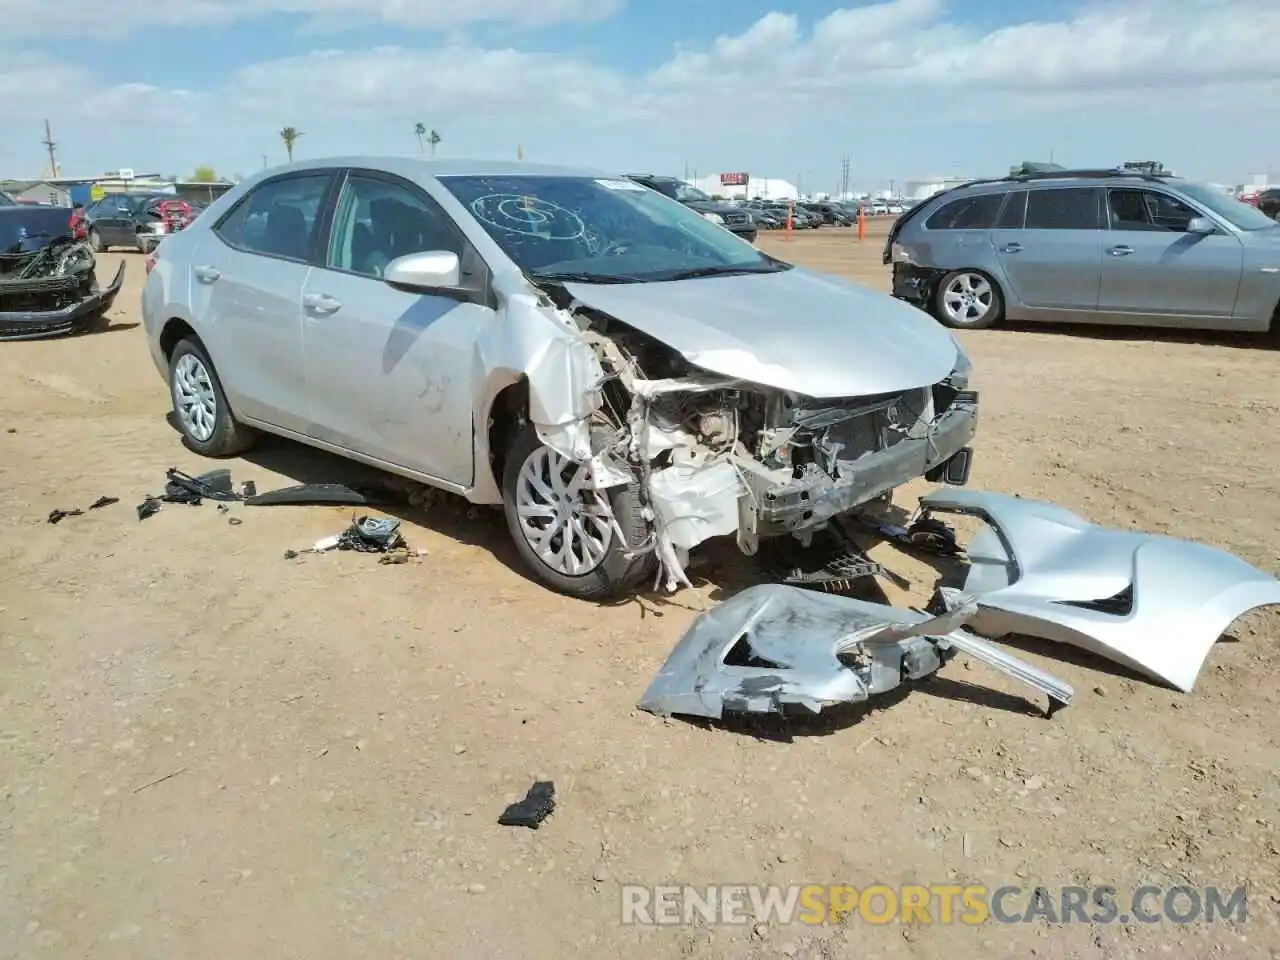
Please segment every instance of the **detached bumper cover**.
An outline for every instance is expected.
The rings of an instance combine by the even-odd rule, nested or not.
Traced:
[[[110,308],[122,285],[126,266],[122,263],[110,285],[91,294],[76,302],[56,309],[7,311],[3,309],[5,300],[3,288],[0,286],[0,340],[26,340],[48,338],[67,335],[75,332],[94,321]],[[61,291],[66,286],[62,278],[51,278],[49,285],[51,295]],[[28,296],[33,292],[30,284],[24,284],[23,294]]]
[[[962,595],[977,601],[980,613],[968,625],[984,636],[1024,635],[1074,645],[1189,693],[1210,650],[1235,619],[1258,607],[1280,603],[1280,581],[1229,553],[1189,541],[1094,525],[1054,504],[982,491],[947,489],[920,499],[922,511],[973,516],[986,524],[968,546],[969,568]]]
[[[972,604],[936,617],[852,598],[768,584],[749,588],[699,616],[674,649],[639,703],[640,708],[659,715],[683,715],[719,719],[726,713],[781,713],[797,705],[815,714],[832,705],[862,702],[909,682],[934,675],[952,650],[962,651],[1048,695],[1058,705],[1069,703],[1074,693],[1067,684],[959,629],[978,612]]]
[[[946,461],[969,444],[977,430],[978,398],[975,392],[963,392],[933,424],[927,436],[905,439],[887,448],[844,463],[846,476],[836,479],[816,470],[767,490],[761,498],[759,512],[759,531],[762,536],[798,531],[814,527],[917,478]]]

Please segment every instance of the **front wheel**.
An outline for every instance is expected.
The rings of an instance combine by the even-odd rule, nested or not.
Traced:
[[[107,249],[103,244],[99,232],[95,229],[90,229],[88,235],[88,239],[90,247],[95,253],[101,253]]]
[[[652,550],[628,557],[630,550],[644,546],[648,533],[636,482],[602,491],[591,488],[589,466],[570,460],[541,442],[532,426],[526,425],[508,449],[502,479],[504,510],[508,526],[520,556],[540,581],[557,592],[584,599],[606,599],[621,596],[636,586],[653,567]]]
[[[935,300],[936,316],[947,326],[960,329],[983,329],[991,326],[1002,318],[1004,306],[997,284],[984,274],[970,269],[948,273],[938,285]]]

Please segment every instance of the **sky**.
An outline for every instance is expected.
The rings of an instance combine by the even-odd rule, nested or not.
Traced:
[[[867,190],[933,177],[999,175],[1021,160],[1052,160],[1070,166],[1106,166],[1132,160],[1159,160],[1183,175],[1230,185],[1269,171],[1280,180],[1280,3],[1275,0],[884,0],[389,0],[0,0],[0,177],[38,176],[49,164],[41,142],[49,119],[64,176],[88,175],[121,168],[185,176],[204,164],[229,177],[286,161],[280,128],[302,130],[295,157],[419,153],[416,122],[440,132],[439,156],[524,159],[618,171],[686,175],[739,171],[802,182],[804,189],[835,191],[847,156],[851,188]]]

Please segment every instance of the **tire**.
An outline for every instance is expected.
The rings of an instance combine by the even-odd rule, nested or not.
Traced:
[[[139,240],[138,245],[138,250],[143,256],[148,255],[155,249],[155,245],[153,242],[146,240]]]
[[[979,270],[959,270],[946,274],[938,284],[933,299],[934,313],[937,319],[946,326],[957,329],[982,329],[990,327],[1004,318],[1003,298],[999,287],[991,277]]]
[[[96,229],[91,228],[88,233],[88,239],[90,247],[95,253],[100,253],[105,252],[107,248],[103,244],[100,235]]]
[[[253,432],[235,419],[213,365],[198,339],[182,339],[175,347],[170,357],[169,372],[170,391],[175,419],[187,447],[201,455],[217,458],[235,455],[249,448],[254,440]],[[184,413],[184,407],[191,409],[198,407],[205,412],[198,420],[189,413]],[[201,404],[189,391],[200,386],[205,388],[199,391],[206,401]],[[193,402],[186,403],[180,393],[188,392]],[[184,391],[183,382],[192,385]]]
[[[602,600],[625,596],[653,569],[654,555],[650,550],[628,559],[625,549],[642,546],[649,536],[648,526],[643,516],[638,484],[614,487],[594,495],[606,497],[620,528],[630,542],[624,545],[620,542],[616,531],[611,531],[601,559],[588,569],[575,573],[554,567],[541,556],[530,541],[521,512],[521,500],[526,499],[526,509],[539,509],[541,504],[528,502],[528,494],[537,492],[526,481],[525,468],[545,476],[543,466],[569,468],[570,462],[543,445],[531,425],[525,424],[507,450],[502,479],[503,505],[508,527],[518,553],[539,581],[556,592],[581,599]]]

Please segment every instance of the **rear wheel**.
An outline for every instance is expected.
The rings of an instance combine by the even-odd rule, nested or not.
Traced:
[[[962,270],[947,274],[938,285],[935,297],[935,305],[937,318],[949,327],[963,329],[980,329],[989,327],[1003,317],[1003,301],[996,283],[980,271]]]
[[[591,488],[589,466],[570,460],[541,442],[532,426],[525,425],[507,452],[502,480],[505,517],[518,552],[539,580],[557,592],[585,599],[606,599],[619,596],[634,588],[653,567],[652,551],[628,558],[627,552],[644,544],[648,533],[636,482],[602,491]]]
[[[253,435],[251,430],[238,422],[232,413],[215,370],[201,343],[194,339],[182,339],[175,347],[170,358],[170,383],[174,414],[185,441],[192,450],[208,457],[222,457],[238,454],[252,445]]]

